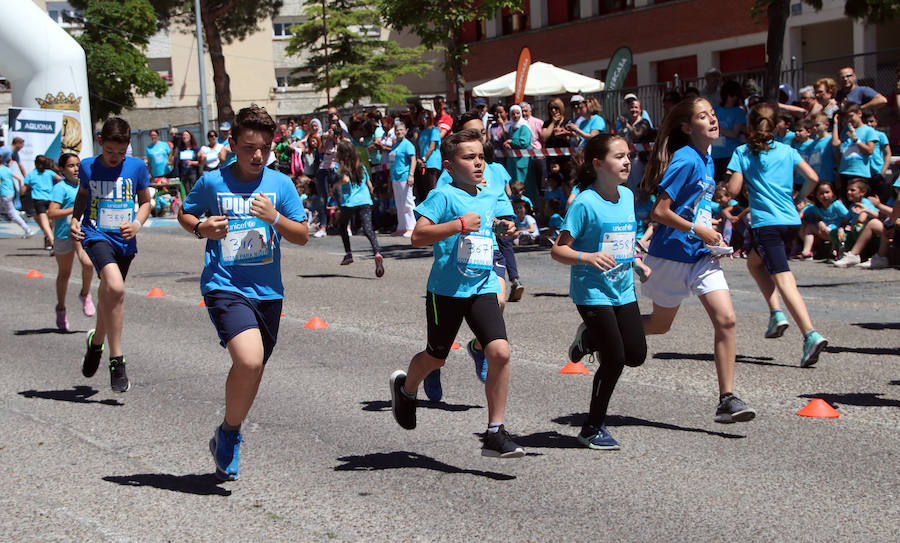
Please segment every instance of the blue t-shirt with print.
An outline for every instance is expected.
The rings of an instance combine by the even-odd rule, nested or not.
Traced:
[[[720,127],[731,131],[737,125],[747,125],[746,114],[742,108],[737,107],[726,108],[718,105],[713,107]],[[741,142],[742,136],[735,138],[727,137],[720,134],[719,138],[712,143],[711,150],[711,155],[714,159],[729,158]]]
[[[411,161],[411,157],[415,157],[416,153],[415,146],[407,139],[405,138],[394,143],[390,155],[393,160],[390,171],[392,182],[406,182],[408,178]]]
[[[610,270],[602,271],[591,265],[571,265],[570,276],[570,296],[576,305],[605,305],[620,306],[636,301],[632,271],[636,231],[633,193],[627,187],[618,186],[618,202],[608,201],[591,188],[580,193],[572,203],[561,229],[570,233],[574,239],[571,248],[580,252],[604,252],[616,259],[617,265]]]
[[[834,181],[835,177],[835,153],[837,149],[832,143],[832,135],[826,135],[815,141],[808,160],[810,165],[818,175],[820,181]]]
[[[61,209],[73,208],[79,185],[70,183],[64,180],[56,184],[51,191],[49,201],[59,203]],[[68,239],[70,231],[70,221],[71,215],[68,215],[54,220],[54,239]]]
[[[869,164],[871,155],[867,155],[862,152],[857,144],[851,140],[845,131],[841,136],[841,158],[839,168],[839,172],[844,175],[866,178],[871,178],[871,173]],[[878,141],[875,129],[864,124],[856,128],[856,135],[859,142],[865,143]]]
[[[710,226],[711,218],[710,208],[715,189],[713,160],[710,155],[688,145],[679,149],[674,153],[659,185],[658,190],[667,194],[672,200],[670,208],[673,212],[692,223],[699,220],[701,225]],[[648,253],[653,256],[686,263],[695,263],[709,254],[700,238],[660,223],[659,228],[654,233]]]
[[[465,298],[480,294],[500,292],[499,280],[493,269],[493,254],[496,243],[492,227],[498,197],[494,191],[482,190],[473,195],[450,184],[430,190],[426,199],[414,209],[415,217],[425,217],[436,224],[452,221],[470,212],[481,215],[481,226],[478,232],[471,232],[464,235],[456,234],[433,244],[434,261],[427,283],[427,290],[435,294],[452,297]]]
[[[120,223],[136,220],[135,205],[138,193],[147,188],[149,183],[149,172],[144,162],[132,156],[126,156],[121,164],[113,168],[105,166],[99,156],[85,158],[80,164],[79,173],[80,187],[88,192],[88,203],[82,219],[82,227],[85,245],[94,240],[101,240],[107,242],[121,255],[130,255],[137,253],[136,238],[124,241],[118,227]]]
[[[835,200],[827,208],[823,208],[819,203],[809,205],[804,208],[802,212],[806,221],[811,222],[821,221],[825,223],[829,230],[833,230],[843,224],[847,219],[849,212],[846,206],[839,200]]]
[[[145,153],[150,164],[150,175],[154,178],[164,176],[172,170],[168,164],[168,160],[170,152],[170,148],[168,143],[163,141],[159,141],[155,144],[147,147]]]
[[[12,170],[4,164],[0,164],[0,196],[12,198],[15,196],[15,188]]]
[[[47,169],[42,172],[38,172],[36,168],[26,173],[23,183],[31,187],[31,198],[34,200],[49,200],[53,184],[53,179],[55,174],[52,170]]]
[[[887,135],[883,132],[875,129],[875,134],[877,138],[874,149],[869,161],[871,176],[880,175],[884,164],[884,148],[890,144]]]
[[[794,169],[802,160],[797,150],[785,144],[770,140],[771,148],[767,151],[754,152],[745,144],[736,149],[728,165],[728,169],[743,175],[745,184],[748,188],[749,206],[751,211],[753,228],[781,225],[799,225],[801,221],[792,197]]]
[[[372,205],[372,200],[368,185],[369,175],[365,168],[362,168],[362,177],[359,183],[355,184],[351,181],[340,185],[341,197],[341,207],[355,207],[363,205]]]
[[[296,190],[289,177],[266,167],[259,178],[249,182],[241,182],[231,174],[230,167],[204,173],[182,204],[184,212],[198,217],[220,215],[228,218],[228,233],[223,240],[207,240],[204,259],[204,267],[201,277],[201,291],[203,295],[216,290],[234,292],[253,299],[270,300],[283,298],[280,246],[281,235],[273,227],[250,214],[251,201],[259,193],[265,194],[283,217],[299,222],[305,221],[307,216]]]
[[[440,150],[441,142],[439,129],[436,127],[431,127],[420,130],[417,142],[418,146],[418,154],[419,158],[424,159],[431,142],[435,142],[435,148],[429,156],[426,162],[426,168],[441,169],[442,163]]]

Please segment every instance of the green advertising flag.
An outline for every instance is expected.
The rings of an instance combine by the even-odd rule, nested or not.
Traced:
[[[605,86],[605,91],[615,91],[621,89],[632,65],[632,53],[630,48],[622,46],[612,56],[608,65]]]

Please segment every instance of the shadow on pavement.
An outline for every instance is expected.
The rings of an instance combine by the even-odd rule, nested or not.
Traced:
[[[666,352],[654,353],[653,358],[665,360],[681,360],[714,361],[714,355],[711,353],[688,353]],[[756,356],[736,354],[736,362],[740,363],[767,366],[774,366],[798,368],[798,364],[784,364],[772,362],[773,358],[766,356]]]
[[[518,444],[527,448],[547,448],[574,449],[585,448],[574,435],[564,435],[554,431],[540,432],[528,435],[513,435],[513,440]]]
[[[838,404],[850,405],[866,407],[900,407],[900,400],[881,398],[882,393],[848,393],[844,394],[826,393],[818,394],[806,394],[797,396],[801,398],[820,398],[833,405]]]
[[[891,385],[900,385],[900,380],[893,380],[888,383]]]
[[[88,399],[98,393],[97,390],[89,386],[80,385],[68,390],[49,390],[45,391],[29,390],[19,392],[18,394],[26,398],[36,398],[87,404],[93,403],[114,406],[123,406],[123,403],[114,399],[94,400]]]
[[[147,473],[121,476],[105,476],[102,480],[125,486],[150,487],[188,494],[230,496],[232,492],[220,486],[220,482],[214,474],[198,474],[176,475],[161,473]]]
[[[852,353],[878,355],[889,355],[900,356],[900,348],[865,347],[827,346],[824,351],[831,353],[840,353],[845,352]]]
[[[298,275],[298,277],[306,279],[329,279],[334,278],[351,279],[374,280],[378,278],[373,277],[368,277],[356,276],[344,274],[307,274],[305,275]]]
[[[605,424],[608,426],[639,426],[696,433],[700,433],[730,439],[742,439],[747,436],[742,435],[708,430],[700,428],[685,427],[672,424],[648,420],[630,416],[610,415],[606,418]],[[552,419],[552,421],[558,424],[581,428],[587,420],[587,413],[574,413],[570,415]]]
[[[853,326],[857,326],[863,328],[873,330],[883,330],[887,329],[896,330],[900,330],[900,322],[868,322],[866,323],[852,323]]]
[[[443,402],[435,402],[428,400],[420,400],[418,402],[418,408],[432,409],[453,412],[458,412],[467,411],[471,409],[483,409],[483,406],[478,405],[460,404],[450,404]],[[383,400],[375,400],[373,401],[365,401],[361,402],[363,411],[391,411],[391,402]]]
[[[537,292],[537,293],[530,294],[535,297],[553,297],[568,298],[570,294],[566,293],[561,293],[541,292]]]
[[[496,480],[514,480],[515,476],[502,473],[460,468],[417,453],[406,451],[398,451],[386,453],[375,453],[363,455],[356,455],[340,457],[336,460],[345,463],[335,467],[334,471],[373,471],[391,469],[416,468],[432,470],[450,474],[469,474]]]
[[[20,336],[47,334],[57,334],[64,335],[77,334],[87,332],[80,330],[62,330],[55,328],[45,327],[47,328],[31,329],[15,330],[13,335]]]

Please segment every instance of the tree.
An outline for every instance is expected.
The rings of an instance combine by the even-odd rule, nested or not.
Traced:
[[[777,100],[783,57],[783,50],[787,21],[790,11],[790,0],[756,0],[751,10],[751,15],[758,19],[766,16],[768,20],[767,57],[764,95],[767,100]],[[844,12],[847,17],[856,20],[863,20],[867,23],[874,24],[890,21],[900,16],[900,3],[896,0],[846,0]],[[811,6],[817,11],[822,9],[823,0],[803,0],[803,2]]]
[[[294,71],[301,83],[312,83],[318,92],[341,86],[328,105],[342,106],[348,103],[357,103],[365,97],[376,103],[394,104],[400,102],[410,94],[408,87],[394,82],[397,77],[410,73],[422,74],[432,64],[420,60],[426,47],[404,48],[395,43],[372,36],[368,32],[379,30],[380,24],[378,12],[363,0],[330,0],[325,7],[325,20],[323,25],[323,9],[321,5],[311,4],[305,9],[306,21],[291,28],[293,34],[286,50],[289,55],[310,54],[305,63]]]
[[[230,79],[226,69],[223,45],[243,40],[248,35],[260,30],[259,23],[277,15],[283,4],[282,0],[199,0],[203,30],[206,45],[211,61],[217,109],[218,121],[231,120],[235,114],[231,104]],[[185,32],[193,32],[195,24],[194,0],[151,0],[157,11],[162,26],[167,27],[173,22],[181,25]]]
[[[95,123],[135,105],[135,93],[144,96],[152,93],[161,98],[167,92],[168,86],[158,73],[148,68],[144,51],[151,37],[156,31],[156,17],[149,0],[70,0],[71,6],[83,12],[72,19],[84,26],[81,31],[73,33],[75,39],[85,50],[92,119]]]
[[[390,26],[398,30],[409,30],[419,38],[423,45],[431,49],[441,46],[445,48],[445,60],[443,68],[450,78],[459,106],[460,111],[464,110],[462,68],[466,64],[469,48],[462,38],[463,26],[469,22],[490,19],[496,16],[499,9],[508,8],[515,11],[522,8],[524,0],[377,0],[377,5],[385,22]]]

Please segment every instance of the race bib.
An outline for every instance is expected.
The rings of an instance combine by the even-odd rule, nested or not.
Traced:
[[[468,233],[470,234],[458,236],[456,251],[457,268],[465,275],[470,276],[477,276],[483,274],[485,270],[490,270],[493,266],[493,242],[491,236],[478,233]]]
[[[226,266],[268,263],[273,260],[273,252],[270,242],[269,225],[258,218],[228,219],[228,231],[225,238],[220,241],[221,249],[221,263]]]
[[[634,250],[636,230],[636,223],[633,222],[628,224],[614,223],[603,223],[603,232],[600,250],[610,255],[619,263],[632,262],[634,259]]]
[[[179,154],[179,159],[185,161],[194,159],[194,151],[192,150],[182,150]]]
[[[694,219],[694,226],[702,226],[708,228],[712,228],[712,212],[711,207],[712,203],[711,200],[707,200],[702,198],[698,203]]]
[[[120,233],[119,225],[124,222],[132,222],[134,215],[134,200],[117,200],[100,198],[99,201],[97,220],[97,227],[100,231]]]

